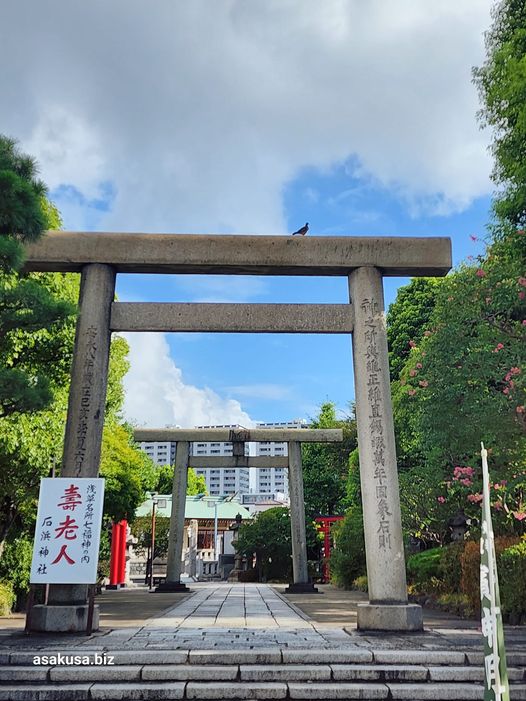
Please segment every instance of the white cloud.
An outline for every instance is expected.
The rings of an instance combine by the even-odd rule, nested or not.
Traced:
[[[223,398],[209,388],[199,388],[185,383],[181,371],[170,357],[169,350],[164,334],[142,333],[139,334],[122,334],[129,343],[131,368],[124,381],[126,395],[124,408],[124,412],[127,419],[137,424],[155,428],[178,424],[182,427],[189,428],[197,425],[238,424],[249,427],[254,423],[237,400]]]
[[[3,127],[39,157],[46,181],[71,183],[89,197],[103,181],[112,181],[117,193],[112,210],[101,218],[100,226],[112,230],[178,231],[220,231],[282,233],[285,229],[282,196],[284,186],[304,167],[326,169],[351,157],[359,162],[364,173],[399,193],[417,214],[419,206],[438,213],[462,208],[489,190],[487,138],[476,126],[477,95],[471,83],[471,67],[483,60],[482,32],[488,27],[491,0],[446,0],[432,4],[416,0],[288,0],[158,1],[152,5],[144,0],[82,3],[52,0],[42,4],[23,0],[2,5],[0,27],[1,88],[4,101]]]

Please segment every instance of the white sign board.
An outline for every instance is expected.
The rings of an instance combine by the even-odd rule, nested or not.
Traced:
[[[41,482],[30,580],[32,584],[42,583],[65,584],[83,583],[90,584],[96,582],[104,492],[104,479],[100,478],[43,478]]]

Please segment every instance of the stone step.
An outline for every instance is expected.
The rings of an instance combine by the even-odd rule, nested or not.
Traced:
[[[48,681],[53,684],[95,682],[184,681],[200,680],[205,681],[278,682],[310,681],[387,682],[428,682],[437,683],[460,682],[484,682],[484,670],[480,667],[430,667],[415,665],[295,665],[291,664],[271,665],[196,665],[185,664],[172,665],[149,665],[82,666],[28,666],[16,665],[0,666],[0,683],[18,682],[29,684]],[[526,682],[526,670],[522,668],[508,668],[509,682]]]
[[[136,665],[176,665],[180,664],[207,665],[309,664],[333,664],[416,665],[430,667],[439,667],[443,666],[462,667],[468,666],[481,667],[484,660],[482,652],[468,650],[464,651],[444,650],[378,650],[355,646],[319,649],[279,648],[189,650],[144,649],[130,650],[112,650],[81,648],[54,651],[46,650],[0,651],[0,665],[43,666],[63,666],[72,663],[71,657],[77,656],[76,665],[94,665],[95,655],[99,655],[99,666]],[[507,662],[510,667],[526,667],[526,652],[508,651]],[[42,659],[40,663],[35,662],[36,657]]]
[[[319,701],[360,699],[364,701],[386,700],[403,701],[480,701],[483,697],[484,685],[470,683],[426,684],[375,684],[300,682],[281,683],[277,682],[191,682],[144,682],[139,685],[131,683],[106,683],[54,685],[55,684],[23,686],[18,685],[0,686],[0,701],[156,701],[178,699],[215,699],[222,701],[229,699],[290,699]],[[513,685],[510,691],[511,701],[524,701],[526,697],[526,685]]]

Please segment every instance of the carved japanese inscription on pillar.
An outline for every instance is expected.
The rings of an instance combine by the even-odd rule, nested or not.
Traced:
[[[87,446],[88,421],[92,407],[93,381],[93,372],[98,340],[98,329],[94,326],[89,326],[85,333],[85,350],[82,362],[81,391],[80,406],[78,421],[76,430],[75,453],[75,466],[76,474],[80,476],[86,454]]]
[[[379,547],[383,549],[391,549],[391,525],[390,518],[393,514],[389,511],[388,498],[387,475],[385,465],[385,454],[386,448],[384,434],[384,418],[382,412],[383,403],[382,388],[380,380],[382,370],[379,360],[380,355],[378,347],[378,330],[377,326],[380,313],[380,304],[373,298],[365,298],[360,306],[365,316],[364,345],[366,349],[366,360],[370,437],[374,471],[373,476],[375,484],[376,512],[378,519],[378,527],[377,531]]]

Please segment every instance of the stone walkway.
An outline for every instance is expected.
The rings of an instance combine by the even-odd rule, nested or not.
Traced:
[[[342,630],[319,630],[297,608],[290,604],[271,587],[264,584],[240,584],[215,583],[211,584],[192,584],[192,588],[196,593],[157,617],[149,619],[141,628],[116,629],[106,634],[103,639],[105,645],[113,645],[119,641],[127,648],[190,649],[204,649],[227,648],[231,649],[282,648],[319,648],[340,647],[351,643],[349,635]]]

